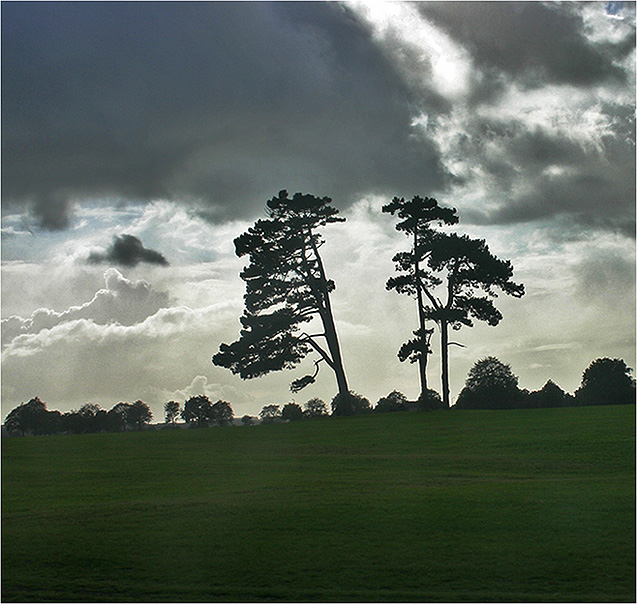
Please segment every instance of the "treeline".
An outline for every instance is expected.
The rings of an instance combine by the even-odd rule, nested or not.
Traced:
[[[622,359],[598,358],[583,373],[580,387],[572,394],[566,392],[550,379],[538,392],[519,388],[518,379],[508,365],[493,357],[488,357],[475,363],[469,372],[463,389],[458,396],[454,409],[527,409],[594,405],[635,404],[635,380],[630,376],[631,370]],[[141,430],[148,426],[154,416],[147,404],[139,400],[133,403],[120,402],[108,411],[93,403],[87,403],[78,409],[63,414],[56,410],[48,410],[45,403],[36,397],[12,410],[5,419],[4,428],[11,435],[38,435],[71,434]],[[437,391],[428,390],[427,395],[414,402],[410,401],[399,391],[395,390],[372,405],[366,397],[350,391],[346,396],[338,394],[331,400],[331,411],[323,400],[313,397],[302,406],[294,402],[281,405],[271,404],[263,407],[258,417],[243,415],[241,425],[264,424],[331,416],[444,409],[445,405]],[[176,401],[169,401],[164,405],[165,427],[177,427],[176,419],[182,419],[185,427],[198,428],[233,425],[235,417],[230,403],[220,400],[214,403],[204,394],[189,398],[183,405]]]
[[[635,404],[635,380],[630,376],[631,370],[622,359],[599,358],[592,362],[584,372],[580,386],[573,394],[566,393],[557,384],[549,379],[540,391],[530,391],[518,387],[518,377],[513,374],[509,365],[503,363],[494,357],[488,357],[475,363],[469,372],[463,389],[460,393],[454,407],[458,409],[495,409],[534,408],[621,404]]]
[[[11,435],[35,435],[78,434],[108,432],[120,432],[145,429],[153,418],[152,412],[147,404],[140,400],[133,403],[120,402],[108,411],[93,403],[88,403],[75,410],[63,413],[57,410],[48,410],[46,404],[38,396],[12,410],[5,419],[4,428]],[[228,425],[233,423],[234,415],[231,405],[225,401],[211,402],[207,396],[193,396],[185,402],[183,407],[176,401],[168,401],[164,406],[166,425],[175,427],[175,420],[180,416],[189,427],[207,427],[211,425]]]
[[[93,403],[84,404],[79,409],[63,413],[57,410],[48,410],[46,405],[38,396],[12,410],[7,416],[3,426],[10,435],[34,435],[75,434],[105,432],[121,432],[127,430],[140,430],[152,420],[152,412],[147,404],[139,400],[133,403],[120,402],[108,411]]]

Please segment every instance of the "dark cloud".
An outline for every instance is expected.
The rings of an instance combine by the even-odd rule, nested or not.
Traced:
[[[107,249],[106,253],[92,252],[89,256],[87,260],[89,264],[98,264],[107,262],[123,266],[132,267],[137,265],[141,262],[165,266],[169,264],[164,256],[158,252],[144,247],[140,239],[134,236],[127,234],[114,237],[113,244]]]
[[[634,31],[615,44],[599,44],[589,41],[584,34],[583,18],[577,6],[535,2],[422,2],[417,4],[421,13],[441,27],[468,48],[477,63],[488,71],[492,67],[533,87],[548,82],[585,86],[606,81],[625,82],[627,73],[614,62],[623,57],[635,46]]]
[[[419,15],[449,35],[469,55],[468,91],[460,100],[437,86],[433,60],[396,25],[380,40],[353,6],[314,2],[44,3],[2,3],[2,182],[4,211],[25,203],[43,228],[66,229],[74,206],[88,200],[126,201],[164,198],[193,205],[210,221],[258,215],[266,199],[282,188],[331,196],[342,209],[364,192],[410,196],[416,193],[453,196],[461,186],[483,192],[490,208],[461,206],[464,219],[492,223],[537,220],[567,213],[579,222],[626,232],[634,232],[634,101],[626,103],[626,59],[635,47],[635,27],[623,26],[621,35],[591,38],[584,14],[586,3],[492,2],[415,2]],[[569,127],[544,128],[557,114],[533,125],[527,118],[531,107],[537,113],[542,104],[514,107],[525,91],[540,93],[546,85],[590,93],[590,102],[570,105],[568,96],[544,112],[570,113],[574,125],[586,109],[600,107],[605,123],[613,126],[597,147],[568,134]],[[429,129],[417,131],[411,121],[418,114],[428,115]],[[610,13],[634,12],[634,3],[608,8]],[[599,101],[594,90],[603,90],[607,100],[617,91],[618,102]],[[508,101],[514,87],[519,96]]]
[[[471,152],[492,180],[494,193],[498,193],[502,202],[488,214],[469,213],[469,217],[477,223],[495,224],[499,223],[508,224],[546,219],[566,214],[582,226],[615,231],[634,238],[635,230],[635,165],[634,134],[625,140],[618,131],[615,137],[607,137],[598,149],[587,148],[578,139],[547,131],[539,127],[530,130],[523,124],[509,123],[506,136],[497,133],[497,125],[489,129],[496,141],[499,152],[495,159],[490,158],[486,149],[483,123],[477,126],[473,140],[477,142]]]
[[[66,228],[73,203],[104,196],[140,200],[159,197],[199,201],[210,214],[223,218],[256,214],[270,195],[283,188],[327,194],[344,204],[358,192],[373,190],[407,194],[441,185],[445,176],[432,145],[410,139],[410,94],[362,28],[337,5],[326,3],[199,3],[2,3],[2,184],[5,203],[27,203],[44,228]]]

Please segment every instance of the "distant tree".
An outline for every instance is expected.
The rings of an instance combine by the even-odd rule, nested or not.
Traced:
[[[44,435],[52,435],[60,433],[62,430],[62,414],[57,410],[51,410],[46,413],[42,419],[43,420],[40,429],[40,433]]]
[[[107,416],[107,422],[108,430],[114,432],[118,432],[126,430],[128,427],[132,427],[132,422],[129,416],[129,412],[131,405],[130,403],[120,402],[108,411]]]
[[[621,359],[599,358],[592,362],[583,374],[581,385],[575,393],[577,403],[581,405],[635,404],[635,380],[631,376],[632,369]]]
[[[386,396],[379,399],[374,409],[375,412],[383,413],[386,412],[407,411],[407,400],[404,394],[395,390]]]
[[[164,404],[165,422],[167,423],[174,424],[176,419],[179,415],[181,410],[180,404],[176,401],[170,401]]]
[[[86,403],[77,410],[77,416],[75,424],[75,429],[81,433],[91,433],[103,431],[107,423],[107,412],[102,409],[99,404],[93,403]]]
[[[249,415],[245,415],[241,417],[241,421],[242,425],[247,426],[253,425],[257,419]]]
[[[305,403],[304,414],[308,417],[319,417],[328,415],[328,411],[326,403],[322,400],[318,398],[312,398]]]
[[[387,289],[393,289],[402,294],[407,294],[416,299],[419,325],[418,329],[412,333],[415,337],[402,345],[398,353],[401,363],[408,359],[413,363],[418,362],[421,391],[420,399],[425,397],[428,389],[426,372],[428,356],[431,352],[430,341],[434,329],[428,329],[426,323],[427,315],[425,311],[424,286],[432,287],[440,283],[430,272],[423,269],[434,242],[432,224],[451,225],[459,222],[455,209],[440,207],[436,199],[416,196],[409,201],[394,196],[392,202],[382,207],[383,212],[397,215],[400,220],[395,229],[410,237],[411,247],[410,251],[397,253],[392,260],[396,263],[396,269],[400,274],[387,280]]]
[[[9,414],[5,417],[4,426],[10,435],[18,435],[25,436],[27,430],[22,413],[22,408],[24,404],[24,403],[11,410]]]
[[[488,357],[475,363],[469,372],[465,385],[458,398],[456,405],[457,409],[497,409],[510,408],[519,406],[521,395],[518,385],[518,378],[513,374],[509,365],[503,363],[494,357]]]
[[[303,411],[300,405],[292,402],[284,405],[282,412],[282,419],[294,421],[299,420],[303,418]]]
[[[45,403],[41,401],[39,397],[34,397],[27,402],[21,404],[10,412],[5,419],[4,425],[10,433],[23,435],[30,434],[35,435],[42,434],[46,422],[46,418],[48,411]]]
[[[63,413],[60,419],[60,432],[64,434],[78,434],[82,432],[82,428],[83,422],[76,410],[71,410],[71,411]]]
[[[566,400],[565,392],[556,384],[552,380],[548,380],[541,390],[528,393],[526,397],[528,407],[533,408],[545,408],[566,406]]]
[[[212,422],[216,423],[221,426],[229,425],[233,423],[234,415],[231,405],[225,401],[219,400],[211,406],[209,418]]]
[[[210,418],[212,405],[210,399],[204,395],[197,396],[193,396],[185,402],[184,407],[181,412],[181,418],[189,424],[195,424],[199,427],[206,427]]]
[[[444,408],[444,405],[439,393],[432,389],[428,389],[424,396],[421,394],[418,400],[418,410],[436,410]]]
[[[234,240],[237,256],[249,255],[250,263],[239,275],[246,282],[245,307],[239,340],[229,345],[221,344],[219,351],[213,358],[213,363],[229,369],[244,379],[255,378],[277,370],[293,368],[312,350],[318,353],[314,374],[299,378],[291,384],[291,391],[296,392],[314,381],[321,362],[325,362],[335,373],[339,392],[347,394],[348,388],[330,298],[335,285],[327,276],[319,250],[324,240],[315,230],[328,224],[343,221],[328,197],[319,198],[306,194],[296,193],[291,199],[285,189],[267,202],[268,219],[258,221],[245,233]],[[311,335],[300,331],[300,326],[316,317],[320,320],[322,332]]]
[[[152,413],[148,405],[140,400],[137,400],[129,406],[127,420],[136,430],[140,430],[153,419]]]
[[[259,415],[262,423],[266,424],[275,422],[277,420],[281,419],[281,410],[279,405],[268,405],[263,407]]]
[[[358,415],[368,413],[372,411],[371,405],[368,399],[352,391],[351,391],[343,395],[339,393],[333,399],[331,403],[332,411],[332,415],[337,416],[343,416]]]

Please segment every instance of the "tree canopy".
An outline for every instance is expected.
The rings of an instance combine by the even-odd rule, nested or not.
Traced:
[[[518,386],[518,378],[513,373],[509,365],[502,362],[494,357],[490,356],[476,362],[469,372],[464,387],[457,400],[456,407],[460,409],[499,409],[516,406],[521,396]]]
[[[244,379],[256,378],[271,372],[295,367],[312,351],[318,353],[314,372],[292,382],[291,389],[294,393],[314,382],[321,362],[325,362],[335,373],[339,392],[347,392],[347,383],[329,296],[335,287],[334,281],[328,279],[319,251],[324,241],[316,229],[332,223],[345,221],[332,206],[330,198],[297,193],[292,197],[284,190],[267,202],[268,218],[259,220],[234,242],[237,256],[249,256],[249,265],[239,274],[246,283],[245,310],[240,320],[242,326],[239,339],[230,345],[222,343],[217,354],[213,358],[213,363],[229,369]],[[322,329],[319,333],[309,334],[300,328],[311,321],[315,318],[319,319]]]
[[[328,415],[328,411],[326,403],[322,399],[316,398],[312,398],[305,403],[304,408],[304,414],[308,417],[319,417]]]
[[[483,321],[492,326],[497,326],[503,316],[491,300],[498,296],[498,291],[516,297],[524,296],[524,285],[512,282],[513,270],[511,262],[502,260],[491,253],[485,241],[453,233],[435,233],[427,261],[428,266],[432,272],[428,277],[429,281],[422,284],[429,303],[425,308],[425,316],[438,324],[441,335],[442,395],[445,406],[449,407],[449,371],[448,350],[450,345],[448,332],[449,326],[456,331],[463,326],[473,327],[473,320]],[[444,294],[440,297],[436,296],[433,290],[435,284],[443,285]],[[438,279],[437,274],[443,275],[443,279]]]
[[[612,359],[607,357],[595,359],[583,373],[581,385],[575,394],[579,403],[584,405],[595,404],[635,404],[635,380],[631,376],[632,369],[621,359]]]
[[[409,237],[411,242],[411,249],[406,252],[400,252],[393,257],[399,275],[388,280],[386,285],[387,289],[412,296],[416,299],[419,325],[418,329],[413,332],[414,338],[404,343],[397,354],[401,362],[409,359],[413,364],[418,361],[421,393],[420,398],[425,399],[428,390],[427,377],[427,364],[428,356],[431,352],[430,341],[433,329],[427,329],[423,287],[426,283],[431,287],[441,283],[430,273],[422,269],[435,241],[433,224],[443,225],[452,225],[458,222],[455,208],[446,208],[439,206],[437,200],[433,198],[414,196],[410,201],[396,197],[388,204],[382,207],[382,211],[398,217],[399,221],[395,228]]]
[[[180,411],[180,404],[176,401],[169,401],[164,404],[165,419],[166,423],[174,424],[175,420],[179,415]]]

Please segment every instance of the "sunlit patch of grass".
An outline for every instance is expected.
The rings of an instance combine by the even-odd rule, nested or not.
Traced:
[[[518,411],[403,413],[242,428],[10,439],[2,441],[2,598],[11,601],[635,601],[635,407],[619,406]]]

